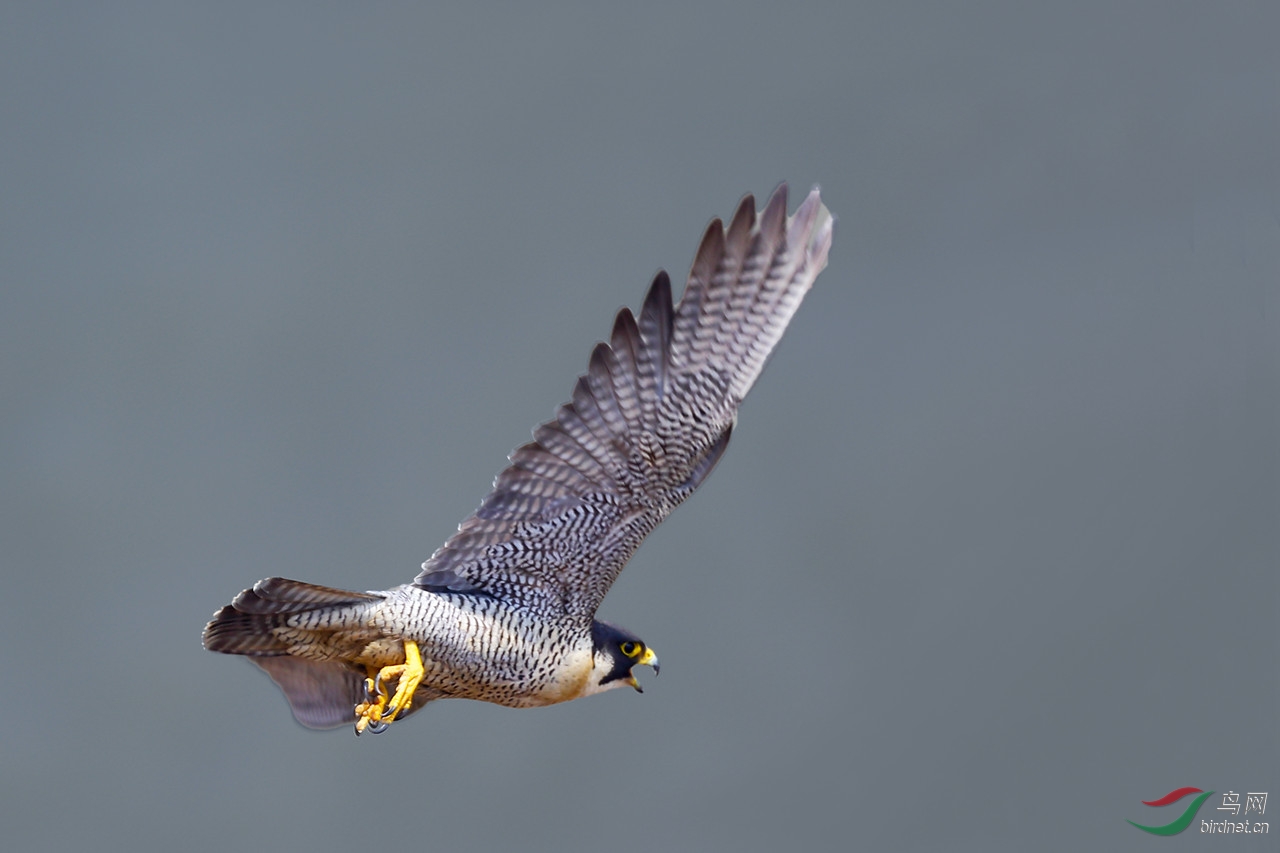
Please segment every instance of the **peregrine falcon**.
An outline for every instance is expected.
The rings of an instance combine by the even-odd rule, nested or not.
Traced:
[[[637,317],[625,307],[618,313],[608,342],[597,344],[568,401],[515,452],[474,514],[425,562],[413,582],[383,591],[351,592],[278,577],[263,579],[215,613],[203,632],[204,648],[248,657],[277,683],[303,726],[325,728],[354,723],[356,732],[378,732],[437,698],[468,698],[513,707],[544,706],[627,686],[640,690],[632,668],[660,664],[652,648],[628,631],[594,618],[603,598],[644,537],[699,487],[720,460],[729,442],[737,412],[816,277],[826,267],[834,221],[815,188],[789,218],[786,184],[782,184],[758,215],[752,195],[743,198],[727,227],[717,218],[705,230],[679,304],[673,304],[669,275],[658,272]]]

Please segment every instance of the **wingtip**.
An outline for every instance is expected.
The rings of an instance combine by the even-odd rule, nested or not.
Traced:
[[[779,206],[785,211],[789,194],[789,184],[785,181],[781,181],[770,194],[765,205],[764,210],[769,210],[775,207],[775,205]]]
[[[820,187],[815,184],[789,220],[789,231],[796,235],[798,245],[803,246],[810,263],[818,262],[820,270],[825,265],[827,252],[830,246],[834,227],[834,217],[822,201]]]

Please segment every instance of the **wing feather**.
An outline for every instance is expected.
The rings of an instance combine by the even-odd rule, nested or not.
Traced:
[[[534,441],[517,448],[480,507],[425,564],[414,582],[423,588],[495,595],[542,608],[555,601],[569,614],[590,616],[643,538],[703,482],[726,449],[740,403],[755,382],[799,304],[826,264],[834,222],[814,189],[789,220],[786,215],[786,184],[778,187],[757,217],[753,196],[744,197],[727,226],[714,219],[702,237],[680,302],[673,305],[670,279],[664,271],[655,276],[638,316],[624,308],[617,314],[608,343],[597,344],[569,402],[534,432]]]
[[[660,271],[655,277],[644,301],[638,323],[640,342],[636,351],[637,361],[636,384],[642,412],[642,426],[650,430],[656,425],[656,413],[665,391],[667,360],[673,315],[670,280],[665,271]]]

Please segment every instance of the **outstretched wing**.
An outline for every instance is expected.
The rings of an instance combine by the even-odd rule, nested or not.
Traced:
[[[814,189],[791,218],[786,217],[786,184],[775,191],[757,220],[753,196],[744,197],[727,228],[715,219],[705,232],[681,300],[673,307],[670,280],[664,271],[656,275],[638,319],[625,307],[617,316],[609,343],[597,344],[569,402],[534,432],[534,441],[516,449],[478,509],[426,563],[413,583],[428,589],[495,596],[535,609],[590,617],[643,538],[698,487],[724,453],[740,405],[817,275],[826,266],[834,222]]]

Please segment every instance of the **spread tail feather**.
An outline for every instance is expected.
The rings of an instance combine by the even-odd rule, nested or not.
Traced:
[[[347,591],[278,577],[263,579],[237,595],[231,604],[220,609],[204,629],[203,646],[210,651],[255,656],[276,656],[289,654],[289,646],[277,637],[275,629],[283,625],[288,616],[317,609],[346,606],[377,601],[384,597],[379,594]]]

